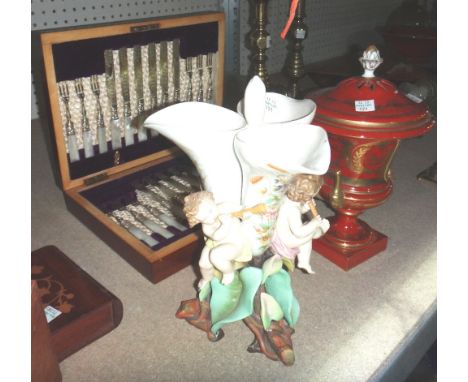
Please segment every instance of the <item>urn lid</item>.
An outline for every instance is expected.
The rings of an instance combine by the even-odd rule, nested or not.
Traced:
[[[399,92],[395,85],[389,81],[374,75],[374,71],[383,61],[376,46],[370,45],[359,60],[364,68],[364,72],[362,76],[348,78],[342,81],[334,88],[321,89],[308,95],[317,105],[317,113],[313,123],[325,128],[327,132],[339,135],[366,138],[379,138],[398,139],[418,136],[427,132],[436,123],[426,104],[413,102],[403,94]]]

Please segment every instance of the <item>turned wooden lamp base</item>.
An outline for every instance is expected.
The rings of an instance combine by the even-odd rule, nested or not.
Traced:
[[[322,237],[313,241],[312,249],[346,271],[362,263],[372,257],[385,250],[387,246],[388,240],[387,236],[373,229],[360,219],[356,219],[360,226],[364,227],[369,234],[365,240],[356,241],[339,238],[333,234],[333,228]]]

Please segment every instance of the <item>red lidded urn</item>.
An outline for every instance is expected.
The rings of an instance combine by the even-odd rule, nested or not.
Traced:
[[[390,195],[393,188],[390,171],[391,162],[402,139],[423,135],[435,125],[435,120],[425,104],[412,102],[398,91],[394,84],[384,79],[374,76],[374,70],[383,62],[376,47],[371,45],[364,53],[360,60],[364,68],[364,74],[360,77],[352,77],[341,82],[335,87],[313,92],[308,95],[317,105],[317,112],[313,123],[322,127],[327,131],[331,147],[331,162],[328,173],[324,176],[324,184],[321,189],[321,194],[337,213],[330,220],[331,228],[322,238],[313,241],[313,249],[345,270],[352,268],[385,249],[388,239],[385,235],[373,229],[358,217],[364,210],[382,205]]]

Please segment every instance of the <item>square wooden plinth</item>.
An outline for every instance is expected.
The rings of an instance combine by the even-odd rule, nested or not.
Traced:
[[[362,263],[372,257],[385,250],[388,242],[388,237],[380,232],[373,230],[373,234],[375,238],[372,242],[363,247],[361,247],[355,250],[348,249],[344,251],[340,248],[334,245],[324,237],[314,240],[313,241],[313,250],[326,258],[346,271]]]

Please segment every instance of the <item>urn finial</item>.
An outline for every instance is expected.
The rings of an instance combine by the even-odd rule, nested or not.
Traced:
[[[370,45],[364,52],[362,57],[359,59],[364,69],[363,77],[368,78],[375,77],[374,72],[377,67],[384,61],[380,56],[379,51],[375,45]]]

